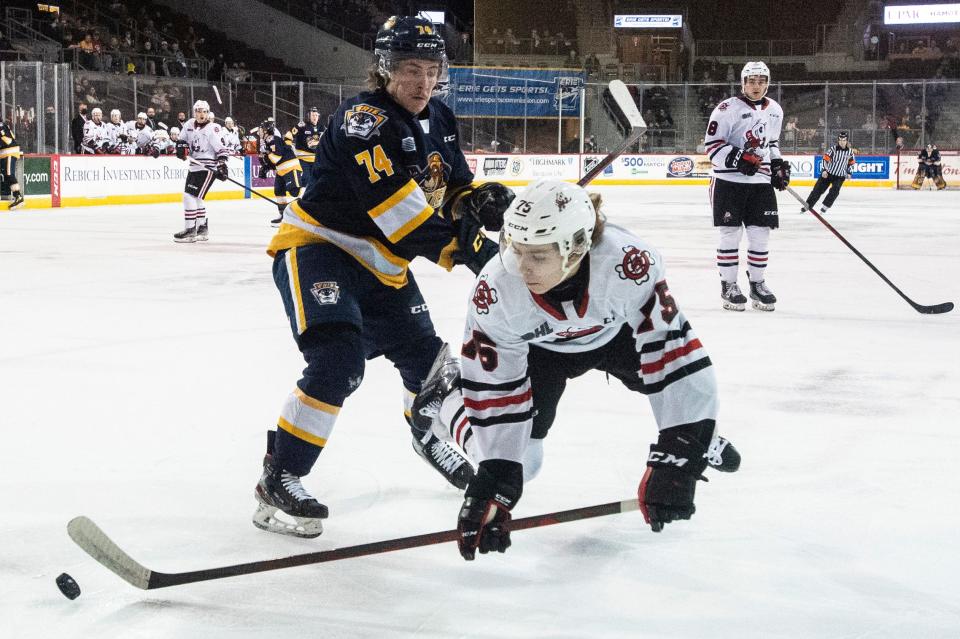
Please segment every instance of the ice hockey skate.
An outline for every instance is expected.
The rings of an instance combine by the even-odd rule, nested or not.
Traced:
[[[413,446],[417,453],[454,486],[462,490],[466,488],[475,473],[471,464],[450,439],[449,432],[440,422],[440,411],[444,399],[459,388],[460,374],[459,361],[450,354],[449,345],[445,343],[438,353],[430,370],[411,406],[411,429],[413,433]]]
[[[741,458],[739,453],[730,441],[721,436],[715,436],[712,441],[705,456],[709,466],[721,472],[726,472],[730,473],[735,472],[739,469]]]
[[[753,308],[763,311],[775,311],[776,297],[766,285],[764,280],[757,282],[750,282],[750,296]]]
[[[302,485],[299,477],[291,474],[274,465],[272,455],[266,454],[263,464],[263,473],[255,489],[255,497],[259,503],[252,519],[255,526],[263,530],[303,538],[316,538],[323,532],[322,519],[328,518],[328,508],[310,495]],[[290,522],[277,517],[278,510],[294,521]]]
[[[824,205],[822,206],[821,207],[819,213],[822,214],[826,214],[828,211],[830,207]]]
[[[740,312],[745,311],[745,306],[747,299],[740,290],[736,282],[729,282],[721,281],[721,295],[723,302],[723,309]]]
[[[208,241],[208,225],[206,221],[205,221],[197,227],[197,241]]]
[[[173,235],[174,241],[178,243],[193,243],[197,241],[197,230],[195,226],[190,228],[186,228],[178,232]]]
[[[10,204],[7,210],[15,210],[23,206],[25,202],[24,197],[21,191],[17,190],[18,191],[11,191],[12,199]]]

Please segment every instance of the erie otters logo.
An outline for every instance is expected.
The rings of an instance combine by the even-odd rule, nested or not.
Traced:
[[[621,248],[625,254],[621,264],[617,265],[615,269],[622,280],[630,280],[639,286],[650,280],[649,269],[655,262],[649,251],[641,250],[633,246],[628,246]]]
[[[346,135],[368,140],[379,133],[378,129],[388,120],[384,110],[367,104],[361,103],[346,111],[344,117],[344,128]]]
[[[488,314],[492,305],[498,302],[497,290],[489,286],[485,280],[481,280],[477,285],[471,302],[475,305],[478,314]]]
[[[326,281],[324,282],[315,282],[311,289],[311,293],[319,304],[323,305],[336,304],[340,296],[340,290],[336,281]]]

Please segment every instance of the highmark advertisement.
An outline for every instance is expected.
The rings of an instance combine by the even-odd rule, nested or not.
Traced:
[[[470,67],[451,67],[448,102],[459,118],[480,117],[578,117],[580,109],[580,91],[583,86],[583,77],[580,71],[572,69],[533,69]]]

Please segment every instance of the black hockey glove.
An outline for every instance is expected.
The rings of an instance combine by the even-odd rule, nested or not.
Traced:
[[[458,240],[458,249],[452,255],[454,265],[464,264],[475,274],[479,274],[488,261],[498,253],[498,245],[483,235],[480,222],[470,214],[458,220],[453,224]]]
[[[782,191],[786,189],[789,184],[790,180],[791,171],[789,163],[781,159],[772,159],[770,164],[771,172],[771,184],[778,190]]]
[[[149,155],[154,158],[159,158],[161,154],[159,147],[155,146],[151,146],[148,151]]]
[[[694,498],[697,480],[701,479],[708,462],[705,457],[714,427],[712,419],[702,422],[669,428],[661,431],[657,444],[651,444],[646,470],[638,489],[638,494],[640,509],[646,521],[654,532],[660,532],[665,524],[678,520],[691,518],[695,511]]]
[[[181,160],[186,160],[188,152],[189,146],[188,142],[181,140],[177,140],[175,148],[175,156]]]
[[[214,169],[215,178],[222,181],[225,181],[229,175],[229,172],[226,158],[219,158],[217,165],[215,171]]]
[[[762,163],[762,157],[754,153],[749,149],[742,149],[735,147],[733,151],[729,153],[724,164],[729,168],[735,168],[744,175],[751,176],[757,173]]]
[[[474,560],[477,549],[482,554],[494,551],[502,553],[511,545],[510,532],[505,526],[511,519],[510,511],[522,494],[523,476],[522,465],[516,462],[501,460],[488,460],[481,462],[477,473],[468,486],[458,519],[458,545],[461,556],[468,561]]]
[[[455,201],[453,220],[470,215],[477,219],[483,227],[490,231],[499,231],[503,224],[503,215],[515,197],[514,192],[509,188],[497,182],[488,182],[478,186]]]

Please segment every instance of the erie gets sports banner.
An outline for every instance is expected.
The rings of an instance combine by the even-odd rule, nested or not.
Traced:
[[[482,117],[533,117],[537,118],[578,117],[580,110],[580,92],[584,82],[582,72],[572,69],[537,69],[470,67],[450,67],[449,72],[449,93],[447,102],[459,118]]]

